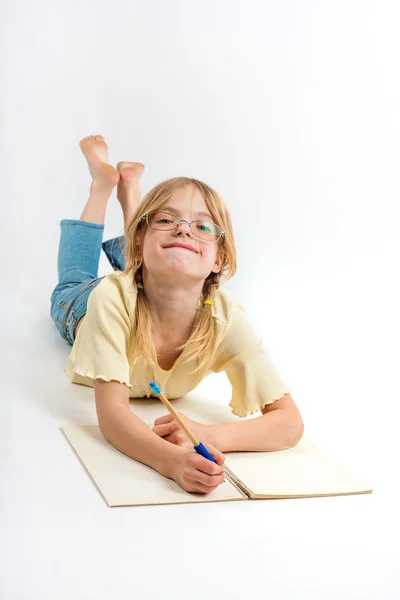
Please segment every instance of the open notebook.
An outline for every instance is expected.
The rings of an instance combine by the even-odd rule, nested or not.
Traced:
[[[206,495],[186,492],[175,482],[162,476],[155,470],[122,454],[106,441],[97,426],[65,425],[62,430],[96,484],[110,507],[122,506],[168,504],[278,498],[296,498],[371,493],[372,488],[346,469],[305,437],[294,447],[286,450],[274,452],[234,452],[225,454],[225,463],[235,476],[227,480],[214,491]]]

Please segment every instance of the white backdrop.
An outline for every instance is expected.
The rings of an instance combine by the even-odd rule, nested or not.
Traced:
[[[1,490],[0,597],[5,600],[42,598],[184,598],[189,584],[193,598],[234,599],[243,597],[392,599],[400,597],[398,494],[399,343],[399,181],[400,85],[398,73],[400,7],[395,0],[177,1],[92,1],[68,2],[7,0],[1,6],[1,278],[2,400],[0,406]],[[227,284],[240,297],[303,414],[307,435],[373,484],[371,496],[192,507],[106,509],[57,428],[65,422],[95,422],[93,391],[69,384],[62,370],[70,348],[59,336],[49,316],[49,297],[56,283],[56,264],[61,218],[78,218],[88,197],[90,176],[78,142],[83,136],[100,133],[109,143],[111,164],[123,160],[144,162],[143,193],[168,176],[188,175],[204,180],[220,192],[231,209],[239,256],[238,274]],[[122,215],[114,193],[109,203],[104,239],[122,234]],[[221,378],[203,388],[210,394],[222,384],[221,407],[229,403],[229,392]],[[112,271],[103,255],[99,274]]]

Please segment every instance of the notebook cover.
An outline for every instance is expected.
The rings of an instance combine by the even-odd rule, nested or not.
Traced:
[[[372,488],[304,436],[295,447],[286,450],[274,452],[234,452],[226,454],[226,464],[245,485],[250,490],[250,499],[293,498],[371,493]],[[150,467],[132,459],[117,450],[105,440],[97,425],[65,425],[62,430],[107,502],[111,506],[122,506],[244,500],[249,499],[227,480],[210,494],[196,494],[186,492],[174,481],[164,477]]]
[[[226,463],[235,474],[250,489],[250,499],[287,498],[293,498],[371,493],[372,489],[370,485],[351,472],[319,447],[304,436],[297,445],[287,450],[271,452],[238,452],[226,454]]]
[[[110,507],[121,506],[171,504],[183,503],[210,502],[233,500],[247,500],[248,498],[239,491],[227,480],[211,493],[206,495],[185,492],[174,480],[166,478],[150,467],[131,458],[120,452],[106,441],[98,426],[66,425],[62,430]]]

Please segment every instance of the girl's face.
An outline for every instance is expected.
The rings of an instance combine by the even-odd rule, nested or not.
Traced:
[[[176,229],[164,231],[151,229],[148,225],[144,238],[143,249],[144,269],[153,275],[159,274],[163,276],[168,275],[180,280],[204,281],[211,272],[219,273],[222,263],[222,256],[218,254],[219,242],[214,242],[203,240],[193,234],[187,223],[181,223]],[[199,190],[190,186],[176,190],[171,198],[160,210],[168,212],[190,222],[199,219],[203,219],[212,223],[213,219]]]

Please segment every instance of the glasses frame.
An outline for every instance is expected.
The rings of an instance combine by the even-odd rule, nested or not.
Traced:
[[[146,221],[147,225],[152,229],[158,231],[172,231],[178,228],[181,223],[187,223],[193,235],[205,242],[216,243],[222,238],[224,241],[225,237],[225,232],[216,224],[211,221],[209,222],[205,220],[199,219],[190,222],[179,217],[167,211],[157,210],[159,211],[152,211],[141,217],[140,222]],[[209,223],[218,228],[221,232],[219,236],[216,240],[207,240],[195,233],[192,228],[192,223],[200,222]],[[159,213],[157,212],[161,212],[174,218],[176,223],[175,227],[171,227],[171,229],[158,229],[150,226],[148,219],[149,215]]]

